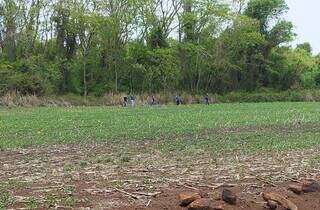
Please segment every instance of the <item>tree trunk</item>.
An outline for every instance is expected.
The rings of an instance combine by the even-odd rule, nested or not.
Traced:
[[[14,17],[9,17],[7,21],[6,26],[7,29],[5,33],[4,46],[5,52],[8,57],[9,61],[11,62],[15,61],[16,55],[16,45],[15,40],[16,30],[16,26],[15,22]]]
[[[115,92],[118,92],[118,73],[116,68],[115,71]]]
[[[86,79],[87,75],[86,68],[86,63],[84,60],[83,71],[83,78],[84,92],[84,96],[85,98],[88,94],[87,83],[87,77]]]

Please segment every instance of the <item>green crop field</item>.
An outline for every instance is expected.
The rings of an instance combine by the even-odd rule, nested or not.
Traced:
[[[107,142],[115,144],[134,143],[142,141],[151,142],[152,146],[160,151],[193,151],[204,150],[208,152],[215,151],[237,151],[279,150],[311,147],[320,143],[320,103],[259,103],[257,104],[220,104],[208,106],[199,105],[185,106],[140,107],[134,108],[104,107],[44,108],[28,108],[0,109],[0,148],[4,149],[36,145],[57,144],[70,144],[79,143],[84,144],[94,142]]]
[[[260,181],[268,183],[280,183],[317,173],[320,169],[320,103],[247,103],[245,104],[217,104],[209,106],[200,105],[123,108],[119,107],[55,107],[0,109],[0,171],[5,172],[0,174],[0,208],[16,209],[22,207],[29,209],[48,209],[53,206],[63,206],[67,208],[88,207],[95,209],[125,205],[134,205],[124,192],[135,192],[139,190],[149,192],[156,192],[168,189],[184,189],[186,185],[193,187],[212,186],[216,183],[259,183]],[[82,199],[93,196],[92,201]],[[102,197],[102,192],[109,193]]]

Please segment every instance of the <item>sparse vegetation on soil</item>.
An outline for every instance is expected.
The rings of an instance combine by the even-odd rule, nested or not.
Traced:
[[[0,208],[24,208],[31,209],[66,208],[123,209],[179,209],[178,193],[186,191],[199,192],[206,198],[212,198],[224,188],[231,188],[237,195],[237,204],[233,206],[225,204],[224,209],[263,209],[266,202],[259,193],[264,192],[275,192],[290,198],[300,209],[317,209],[320,199],[313,201],[311,197],[318,196],[319,192],[297,195],[287,190],[288,184],[309,178],[319,180],[320,122],[320,103],[271,103],[251,104],[221,104],[209,106],[169,106],[126,108],[102,107],[54,108],[20,108],[0,110]]]

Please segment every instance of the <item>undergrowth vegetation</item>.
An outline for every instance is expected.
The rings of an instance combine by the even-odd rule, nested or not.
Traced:
[[[39,106],[56,107],[85,106],[121,106],[123,102],[123,98],[128,94],[122,93],[110,93],[100,97],[90,96],[84,97],[72,94],[59,96],[47,96],[25,95],[15,92],[10,92],[1,97],[0,98],[0,106],[7,107],[35,107]],[[223,95],[215,94],[209,94],[210,102],[213,103],[227,103],[260,102],[320,102],[320,90],[316,89],[308,90],[280,91],[277,91],[269,89],[260,89],[262,90],[249,93],[247,92],[232,92]],[[164,93],[152,94],[139,94],[135,96],[138,105],[151,105],[151,97],[154,96],[158,105],[173,104],[176,93]],[[204,95],[199,94],[181,93],[180,95],[183,104],[197,104],[204,103]]]

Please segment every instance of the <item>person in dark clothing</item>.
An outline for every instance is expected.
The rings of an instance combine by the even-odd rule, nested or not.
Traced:
[[[132,107],[136,106],[135,105],[135,97],[136,96],[132,95],[130,97]]]
[[[156,100],[154,95],[153,94],[151,99],[152,101],[151,100],[151,105],[156,105]]]
[[[181,105],[181,100],[179,95],[176,95],[175,99],[176,103],[176,105],[179,105],[177,106]]]
[[[128,101],[128,97],[126,95],[123,99],[123,106],[126,107],[127,107]]]
[[[205,103],[206,105],[210,105],[209,99],[209,95],[207,93],[204,98]]]

